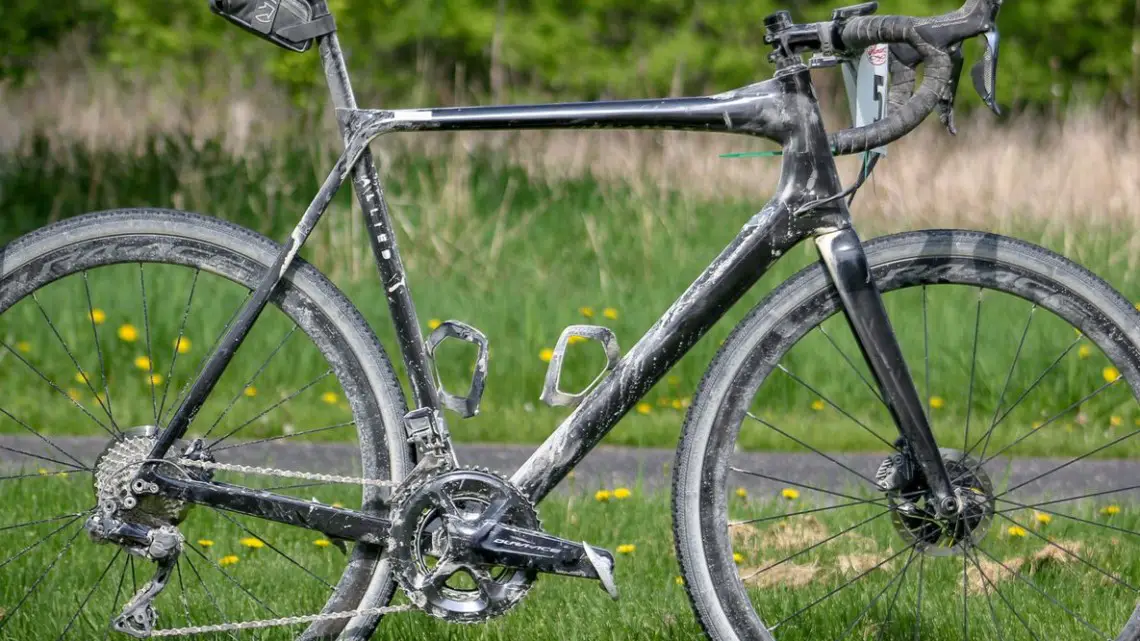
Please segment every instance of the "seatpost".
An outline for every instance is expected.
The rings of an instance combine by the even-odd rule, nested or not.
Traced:
[[[352,171],[353,186],[364,213],[370,242],[387,299],[416,406],[439,409],[438,394],[428,364],[423,336],[420,330],[405,272],[396,244],[394,231],[381,184],[371,151],[366,148]],[[343,137],[346,129],[339,110],[356,109],[357,105],[338,38],[335,32],[319,38],[319,49],[334,108],[338,109],[338,126]],[[317,16],[328,13],[327,2],[320,0],[313,5]]]

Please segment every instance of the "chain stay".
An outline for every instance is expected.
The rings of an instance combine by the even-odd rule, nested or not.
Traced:
[[[146,638],[187,636],[215,632],[225,632],[294,625],[349,618],[360,616],[382,616],[411,610],[415,607],[408,604],[320,614],[305,615],[231,623],[152,630]],[[394,481],[315,473],[223,463],[186,458],[180,458],[177,463],[182,466],[213,470],[217,470],[309,480],[392,488],[401,484]]]

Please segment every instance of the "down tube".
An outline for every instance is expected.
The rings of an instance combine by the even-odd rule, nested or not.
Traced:
[[[536,504],[583,458],[641,398],[777,260],[812,231],[795,222],[788,206],[777,197],[751,219],[733,241],[619,362],[611,373],[531,456],[511,478]]]

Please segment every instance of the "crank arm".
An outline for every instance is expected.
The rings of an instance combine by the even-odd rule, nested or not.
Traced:
[[[388,520],[349,509],[338,508],[270,492],[215,482],[171,478],[159,474],[153,469],[140,471],[139,478],[157,484],[161,495],[187,502],[203,505],[321,532],[330,537],[372,544],[382,544],[388,536],[390,525]]]
[[[503,524],[493,524],[475,538],[475,543],[469,548],[473,559],[483,563],[528,569],[551,574],[600,580],[607,591],[616,599],[617,594],[613,581],[614,556],[607,551],[592,547],[585,543],[579,543],[556,537],[540,531],[518,528]]]

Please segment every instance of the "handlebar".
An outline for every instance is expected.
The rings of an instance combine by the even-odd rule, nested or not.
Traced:
[[[890,44],[892,80],[888,100],[889,107],[886,118],[865,126],[846,129],[829,134],[829,143],[836,154],[857,153],[885,145],[902,137],[914,129],[937,107],[943,107],[943,121],[953,130],[950,113],[961,67],[961,42],[969,38],[994,31],[994,24],[1001,0],[967,0],[964,6],[953,12],[939,16],[923,18],[900,16],[863,16],[835,21],[832,25],[836,48],[850,52],[860,51],[869,46],[882,43]],[[917,91],[913,90],[915,82],[915,67],[920,63],[924,65],[924,78]],[[984,89],[979,86],[979,91],[994,110],[992,83]],[[991,61],[987,55],[987,64],[996,64],[996,51]]]

